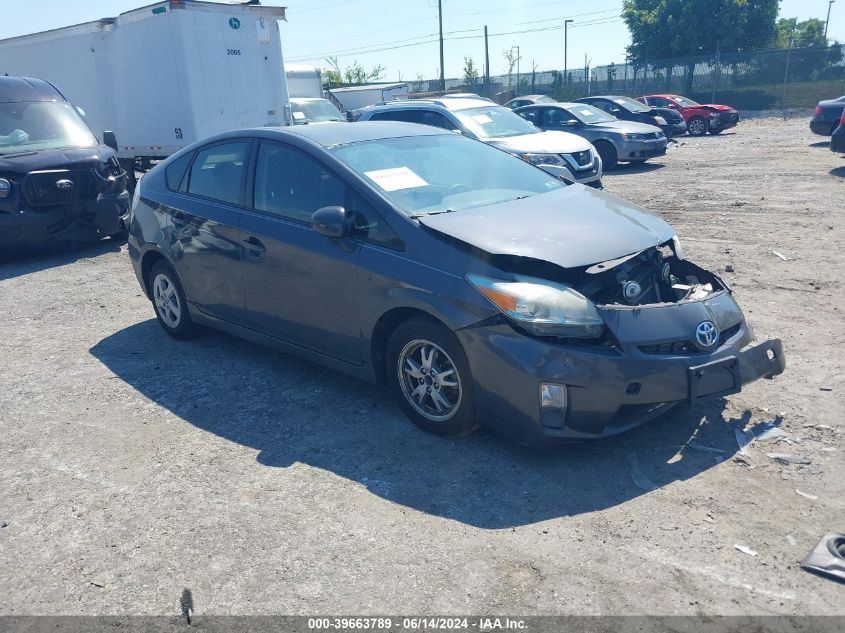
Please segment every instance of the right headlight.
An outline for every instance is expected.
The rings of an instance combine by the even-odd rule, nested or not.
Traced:
[[[560,165],[564,164],[564,160],[557,154],[547,153],[527,153],[519,155],[521,158],[535,165]]]
[[[5,198],[9,196],[11,192],[11,183],[8,179],[4,178],[0,178],[0,198]]]
[[[469,283],[504,314],[534,334],[540,335],[579,338],[595,338],[602,334],[604,323],[594,304],[571,287],[540,279],[520,276],[516,281],[503,281],[469,273],[466,277]]]

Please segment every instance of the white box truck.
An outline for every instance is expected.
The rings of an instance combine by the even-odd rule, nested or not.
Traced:
[[[323,90],[321,69],[311,65],[301,64],[286,63],[284,67],[288,91],[291,98],[323,98]]]
[[[229,4],[192,0],[165,0],[109,18],[40,33],[0,40],[0,74],[44,79],[55,85],[73,104],[83,109],[88,124],[98,136],[106,130],[115,132],[118,154],[124,164],[136,160],[140,168],[208,135],[236,128],[289,125],[291,121],[280,39],[279,20],[286,19],[283,7],[261,6],[257,0]]]
[[[329,98],[336,107],[343,112],[348,112],[381,102],[407,98],[409,91],[407,83],[390,83],[386,84],[377,84],[361,85],[339,88],[328,89]]]

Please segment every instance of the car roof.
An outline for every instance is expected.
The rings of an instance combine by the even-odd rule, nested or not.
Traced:
[[[247,135],[266,138],[281,137],[292,135],[306,139],[326,148],[353,143],[374,140],[419,136],[446,135],[454,136],[452,132],[436,127],[404,122],[388,121],[364,121],[355,123],[339,122],[324,122],[317,125],[300,125],[296,126],[252,128],[228,132],[203,140],[203,144],[219,140]]]
[[[421,108],[441,107],[451,111],[455,111],[480,107],[503,107],[487,99],[478,97],[449,97],[444,99],[411,99],[395,100],[367,107],[366,111],[379,108],[395,108],[399,107],[410,108]]]
[[[66,101],[61,92],[50,83],[40,79],[10,76],[0,76],[0,103],[47,102]]]

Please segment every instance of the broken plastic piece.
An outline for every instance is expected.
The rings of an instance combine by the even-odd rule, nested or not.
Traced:
[[[736,427],[735,430],[735,435],[737,442],[740,454],[745,455],[747,454],[746,448],[755,440],[754,436],[750,434],[746,433],[740,428]]]
[[[787,434],[780,427],[772,426],[758,435],[757,434],[755,439],[763,441],[778,440],[787,438]]]
[[[748,547],[743,545],[735,544],[734,548],[743,553],[753,557],[758,555],[758,553]]]
[[[845,582],[845,534],[835,533],[829,533],[824,536],[809,555],[802,561],[801,567],[806,570],[830,578]]]
[[[813,500],[817,500],[819,496],[810,494],[801,491],[801,490],[796,489],[795,492],[800,495],[808,499]]]
[[[633,483],[639,488],[646,491],[651,491],[658,488],[657,484],[648,479],[639,467],[636,453],[631,453],[627,455],[627,460],[630,466],[630,472]]]

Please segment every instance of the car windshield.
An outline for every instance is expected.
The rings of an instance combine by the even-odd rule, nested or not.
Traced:
[[[612,101],[632,112],[649,112],[651,108],[629,97],[614,97]]]
[[[294,124],[302,124],[329,121],[343,121],[344,119],[338,109],[327,100],[323,99],[316,99],[309,101],[291,102],[292,115]]]
[[[699,103],[691,99],[681,96],[674,97],[674,101],[678,104],[684,107],[695,107],[700,105]]]
[[[496,138],[536,133],[541,131],[524,119],[510,110],[501,106],[491,105],[482,107],[461,110],[453,112],[463,125],[476,136],[483,139]]]
[[[372,140],[339,146],[331,150],[335,156],[361,175],[403,212],[412,217],[440,212],[447,212],[499,203],[540,194],[561,188],[564,184],[540,169],[505,152],[466,137],[452,134],[440,134]]]
[[[94,147],[98,141],[81,119],[76,110],[67,103],[53,102],[27,102],[23,103],[0,103],[0,155],[7,155],[44,150]]]
[[[590,105],[584,104],[577,104],[565,110],[583,123],[588,124],[593,124],[611,122],[618,120],[611,115]]]

